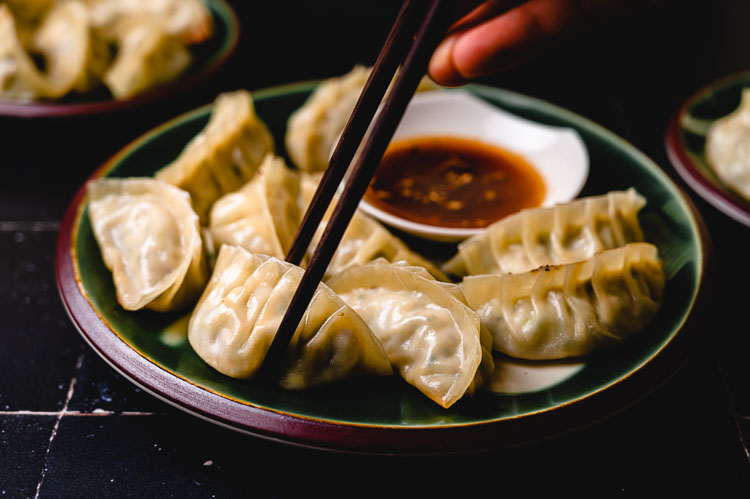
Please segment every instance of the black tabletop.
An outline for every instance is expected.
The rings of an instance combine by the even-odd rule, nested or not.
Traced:
[[[98,165],[137,136],[173,116],[211,101],[217,93],[242,87],[252,90],[288,82],[343,74],[357,62],[372,63],[398,8],[398,2],[296,1],[258,3],[234,1],[242,26],[241,45],[227,69],[205,85],[151,106],[118,114],[71,119],[28,120],[0,118],[0,483],[0,497],[285,497],[314,491],[331,495],[404,495],[411,492],[519,494],[548,492],[621,493],[637,494],[710,490],[720,496],[750,490],[750,337],[746,311],[750,270],[745,261],[750,245],[750,230],[717,211],[685,187],[669,164],[664,148],[664,133],[671,113],[695,90],[714,79],[750,67],[750,4],[745,0],[668,2],[614,21],[518,67],[481,82],[545,99],[592,119],[619,134],[656,161],[691,196],[707,225],[713,242],[712,307],[701,327],[699,343],[678,372],[644,398],[606,419],[564,435],[518,447],[473,455],[400,458],[344,455],[289,446],[236,433],[184,413],[141,391],[101,360],[79,335],[62,307],[54,279],[54,247],[61,217],[77,189]]]

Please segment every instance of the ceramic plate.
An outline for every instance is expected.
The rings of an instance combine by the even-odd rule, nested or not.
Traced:
[[[670,159],[676,171],[695,192],[722,212],[745,225],[750,226],[750,203],[724,185],[714,172],[706,159],[705,150],[706,135],[709,127],[714,121],[731,113],[739,106],[743,87],[750,87],[750,72],[743,72],[714,82],[705,87],[688,99],[675,115],[669,125],[666,136],[666,148]]]
[[[84,187],[78,192],[62,223],[56,257],[58,283],[65,306],[82,335],[101,356],[123,375],[153,394],[186,411],[214,422],[246,433],[303,446],[341,451],[396,454],[472,451],[522,443],[588,424],[633,402],[666,379],[684,359],[692,342],[697,304],[706,256],[704,233],[699,217],[681,192],[654,163],[622,140],[583,118],[549,104],[507,91],[472,85],[468,89],[495,106],[537,122],[576,129],[588,149],[591,169],[581,195],[591,195],[633,186],[649,200],[640,217],[648,239],[657,244],[668,276],[663,307],[652,325],[638,337],[616,349],[580,363],[518,364],[498,357],[500,379],[492,385],[502,393],[483,393],[459,401],[446,411],[398,378],[360,381],[302,392],[290,392],[257,382],[234,380],[211,369],[193,352],[185,338],[185,319],[179,315],[124,311],[116,302],[111,276],[103,264],[88,220]],[[171,121],[133,142],[92,176],[149,176],[176,157],[186,143],[207,123],[211,109],[206,106]],[[282,151],[287,117],[305,101],[315,84],[306,83],[255,92],[256,110],[275,136],[278,151]],[[423,243],[421,249],[429,252],[432,243]]]
[[[197,85],[215,73],[224,65],[236,47],[239,34],[239,25],[235,12],[225,0],[205,0],[213,19],[215,32],[209,40],[190,49],[194,61],[186,72],[175,81],[158,87],[128,99],[114,100],[106,90],[101,90],[92,95],[66,98],[55,102],[37,102],[20,103],[0,99],[0,116],[28,117],[60,117],[98,114],[140,107],[163,99],[177,92],[183,92]]]

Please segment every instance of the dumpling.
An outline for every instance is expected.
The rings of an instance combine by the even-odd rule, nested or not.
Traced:
[[[4,0],[3,2],[8,6],[16,21],[16,27],[19,32],[19,37],[23,44],[27,38],[25,35],[34,30],[39,24],[44,16],[56,2],[56,0]]]
[[[156,178],[180,187],[191,194],[194,209],[203,222],[207,219],[211,205],[220,197],[241,187],[253,177],[266,154],[274,152],[274,141],[267,127],[256,114],[251,94],[243,89],[233,92],[221,94],[216,99],[211,117],[205,128],[189,142],[180,155],[174,162],[157,172]]]
[[[713,123],[708,132],[706,143],[706,153],[708,161],[722,182],[748,200],[750,200],[750,89],[744,89],[740,106],[737,110]]]
[[[326,275],[333,275],[352,265],[360,265],[381,258],[393,263],[401,261],[411,265],[425,268],[434,277],[442,281],[449,281],[448,277],[434,264],[409,248],[404,242],[388,230],[384,226],[361,211],[357,210],[351,220],[326,271]],[[303,215],[312,199],[321,175],[302,172],[300,200],[301,211]],[[326,222],[332,213],[335,206],[335,198],[325,215],[308,248],[310,256],[321,238],[326,226]]]
[[[120,37],[124,24],[130,23],[133,19],[140,20],[147,19],[157,22],[165,33],[175,37],[183,43],[190,44],[200,43],[210,37],[213,30],[213,24],[210,12],[202,0],[86,0],[91,12],[92,18],[95,25],[100,31],[115,39]]]
[[[336,140],[345,127],[370,74],[371,68],[357,64],[350,72],[342,76],[327,79],[320,84],[303,106],[293,113],[289,119],[285,142],[287,152],[293,163],[299,168],[306,171],[318,171],[327,169],[330,154]],[[422,91],[438,88],[431,80],[424,78],[416,91]]]
[[[291,115],[285,139],[286,150],[293,163],[302,170],[311,171],[326,170],[329,157],[334,142],[345,126],[353,110],[370,73],[370,69],[357,64],[350,72],[342,76],[323,81],[303,106]]]
[[[116,58],[103,76],[103,81],[116,99],[124,99],[171,81],[184,72],[191,62],[192,56],[183,43],[174,35],[169,34],[158,21],[145,18],[125,25],[119,38]]]
[[[46,74],[51,84],[63,95],[71,91],[85,93],[100,84],[102,74],[110,61],[110,53],[106,42],[94,32],[91,26],[89,14],[85,5],[78,1],[68,1],[54,6],[45,17],[42,24],[34,34],[32,40],[33,49],[44,55],[46,62]]]
[[[239,190],[225,195],[216,202],[211,209],[209,227],[216,247],[227,244],[241,247],[252,253],[258,253],[284,259],[290,247],[300,222],[301,215],[298,200],[300,188],[300,182],[298,174],[286,167],[282,158],[268,154],[261,165],[255,177]]]
[[[432,400],[447,409],[463,396],[471,394],[488,379],[494,369],[491,353],[491,339],[488,333],[480,328],[479,318],[466,304],[456,285],[436,281],[423,268],[389,263],[383,260],[378,260],[362,266],[353,266],[331,277],[327,282],[336,293],[363,318],[383,345],[390,361],[406,381],[416,387]]]
[[[493,348],[510,356],[531,360],[554,359],[585,355],[597,349],[614,345],[645,328],[654,317],[660,306],[665,278],[656,247],[648,243],[632,243],[622,247],[604,251],[585,261],[556,267],[546,266],[526,273],[514,274],[491,274],[466,277],[460,285],[470,307],[478,313],[482,323],[493,336]]]
[[[434,277],[442,281],[449,281],[446,275],[436,266],[428,260],[412,250],[400,239],[394,235],[381,224],[364,213],[357,211],[352,218],[326,271],[326,275],[334,275],[352,265],[361,265],[382,258],[392,263],[399,262],[404,262],[410,265],[424,268]],[[326,222],[321,225],[309,247],[310,255],[315,248],[322,235]]]
[[[614,191],[604,195],[578,199],[569,203],[548,207],[528,209],[495,222],[484,231],[459,244],[457,254],[442,267],[447,273],[459,276],[494,273],[516,273],[529,271],[543,265],[559,265],[584,260],[603,250],[618,247],[630,242],[643,241],[643,235],[637,215],[646,202],[633,188],[626,191]]]
[[[162,312],[181,309],[194,304],[208,279],[208,270],[199,228],[198,218],[192,209],[188,194],[168,184],[149,178],[133,178],[125,179],[105,178],[92,181],[88,186],[88,211],[94,234],[100,248],[105,265],[112,271],[119,304],[126,310],[138,310],[144,308]]]
[[[303,273],[301,268],[272,257],[251,254],[239,247],[224,245],[220,250],[213,274],[191,317],[188,328],[188,338],[193,348],[202,359],[221,373],[234,378],[252,378],[260,368]],[[287,349],[280,385],[288,389],[301,389],[337,381],[360,374],[389,375],[392,370],[381,346],[364,321],[327,286],[321,282]]]
[[[6,98],[25,101],[40,98],[59,98],[74,90],[82,92],[91,89],[98,80],[97,74],[101,72],[108,59],[108,50],[103,42],[92,35],[88,21],[88,14],[81,2],[69,1],[57,5],[48,13],[39,29],[29,39],[30,48],[41,55],[45,61],[46,71],[42,72],[36,65],[19,40],[13,15],[6,5],[0,4],[0,95]]]

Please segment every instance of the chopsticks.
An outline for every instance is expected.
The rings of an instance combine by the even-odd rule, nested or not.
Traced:
[[[263,366],[264,373],[275,372],[280,366],[283,355],[297,328],[326,270],[351,219],[373,176],[411,98],[427,69],[429,58],[450,25],[457,2],[453,0],[407,0],[401,10],[337,146],[324,176],[307,211],[286,260],[296,265],[300,262],[371,121],[401,59],[406,57],[392,87],[352,169],[339,200],[268,350]]]

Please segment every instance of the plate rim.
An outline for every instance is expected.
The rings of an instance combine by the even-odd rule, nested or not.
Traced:
[[[739,71],[725,76],[707,83],[685,100],[672,115],[667,127],[664,140],[666,152],[672,167],[688,186],[696,192],[699,196],[718,210],[741,224],[750,227],[750,206],[727,188],[723,188],[707,178],[690,156],[684,140],[681,123],[689,108],[704,95],[719,88],[733,84],[740,80],[746,80],[750,85],[750,71]]]
[[[227,0],[208,0],[211,8],[216,10],[227,24],[227,35],[220,48],[209,60],[211,62],[198,72],[185,78],[180,78],[129,98],[120,100],[112,99],[61,103],[41,101],[19,102],[0,98],[0,118],[59,118],[95,115],[140,108],[148,104],[156,102],[178,89],[183,92],[199,86],[224,67],[235,52],[237,48],[241,31],[241,27],[235,10]]]
[[[77,228],[83,212],[87,181],[102,175],[123,157],[176,124],[204,112],[210,104],[179,115],[135,139],[97,169],[79,189],[69,206],[60,226],[55,255],[55,267],[58,290],[67,313],[79,332],[98,355],[129,380],[146,391],[177,408],[221,426],[273,441],[317,449],[351,453],[408,455],[469,452],[514,446],[545,438],[591,424],[625,409],[650,393],[673,375],[687,359],[693,343],[699,337],[697,324],[704,308],[706,275],[709,265],[710,238],[698,211],[681,189],[647,156],[618,136],[590,120],[550,103],[502,89],[474,84],[469,87],[480,95],[497,93],[506,98],[518,98],[535,105],[541,104],[580,124],[605,139],[618,142],[645,163],[671,187],[686,209],[696,238],[700,260],[695,293],[685,316],[671,339],[633,371],[598,389],[569,402],[528,414],[503,419],[441,426],[421,425],[407,427],[334,421],[294,415],[233,400],[176,375],[149,360],[122,340],[99,316],[82,290],[74,259]],[[268,98],[308,88],[316,82],[298,82],[255,91],[256,96]]]

